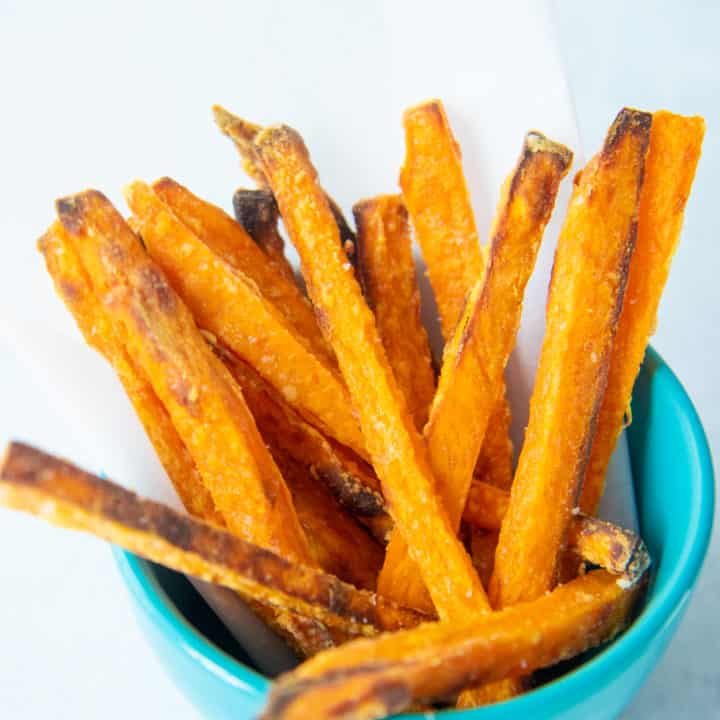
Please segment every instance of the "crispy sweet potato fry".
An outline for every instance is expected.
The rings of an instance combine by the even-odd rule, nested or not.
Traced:
[[[224,522],[217,510],[185,446],[176,431],[166,411],[141,370],[134,363],[117,337],[115,329],[94,294],[88,277],[61,224],[56,221],[37,244],[45,258],[48,271],[53,279],[57,292],[76,321],[86,341],[112,364],[132,404],[183,504],[190,513],[207,521],[223,526]]]
[[[191,514],[220,527],[225,527],[225,521],[216,508],[185,445],[175,429],[167,412],[140,368],[134,362],[118,339],[116,329],[94,295],[90,281],[61,224],[57,221],[39,243],[58,292],[73,315],[87,342],[105,356],[115,369],[156,451],[182,502]],[[309,656],[332,645],[328,632],[318,621],[257,604],[249,597],[244,597],[256,613],[287,641],[300,657]],[[338,539],[321,534],[309,539],[313,548],[322,547],[323,541],[327,541],[329,547],[335,549]]]
[[[154,191],[180,221],[185,225],[220,258],[252,280],[265,298],[273,303],[300,335],[307,340],[313,352],[333,365],[334,358],[318,327],[311,305],[294,281],[288,280],[283,271],[268,254],[264,252],[241,226],[219,208],[200,199],[174,180],[166,177],[153,183]]]
[[[327,720],[351,717],[357,720],[380,718],[403,711],[413,701],[431,701],[444,699],[468,685],[522,674],[569,658],[618,635],[627,626],[642,584],[624,590],[614,576],[598,570],[588,574],[531,603],[527,603],[465,622],[427,624],[415,629],[373,639],[362,639],[320,654],[279,679],[273,689],[263,716],[267,720],[304,720],[310,707],[315,718]]]
[[[536,598],[555,586],[559,558],[565,547],[572,512],[578,500],[600,403],[604,392],[613,337],[621,308],[627,273],[635,238],[638,204],[652,117],[647,113],[624,108],[611,127],[602,150],[578,176],[557,248],[547,307],[546,331],[531,399],[529,423],[513,484],[508,509],[503,521],[490,588],[493,606],[499,608]]]
[[[290,489],[299,520],[307,536],[318,567],[359,588],[370,590],[375,589],[377,575],[382,564],[383,550],[354,519],[345,511],[327,489],[308,473],[307,468],[271,444],[270,450]]]
[[[170,287],[161,272],[146,255],[137,238],[105,197],[95,190],[57,201],[59,217],[91,278],[96,296],[122,332],[128,353],[143,370],[171,418],[229,530],[298,562],[312,563],[309,547],[295,514],[289,492],[262,439],[235,383],[201,336],[190,313]]]
[[[261,433],[268,444],[275,446],[306,467],[311,474],[324,484],[341,505],[348,510],[367,527],[379,542],[385,544],[389,521],[384,511],[384,502],[380,489],[380,485],[370,466],[349,450],[328,439],[291,409],[276,390],[261,378],[258,373],[229,350],[221,345],[215,337],[204,331],[206,338],[216,353],[223,361],[241,388]]]
[[[481,450],[476,462],[473,475],[481,480],[504,490],[509,490],[512,484],[513,472],[513,446],[510,436],[512,417],[509,401],[504,394],[494,408],[488,423]]]
[[[200,327],[210,331],[250,364],[269,382],[280,391],[284,398],[307,419],[362,455],[365,451],[360,429],[352,411],[349,394],[339,375],[328,363],[312,353],[304,338],[300,337],[277,309],[262,296],[252,282],[219,258],[167,209],[150,187],[136,181],[126,191],[127,201],[136,217],[148,252],[167,275],[173,287],[188,305]]]
[[[443,105],[439,100],[430,100],[407,110],[403,117],[406,145],[406,157],[400,176],[400,186],[425,261],[437,304],[444,336],[450,339],[463,310],[467,293],[483,275],[484,267],[474,216],[462,168],[460,148],[452,133]]]
[[[435,390],[435,377],[428,338],[420,316],[420,296],[417,284],[407,212],[399,196],[386,195],[356,203],[353,208],[358,235],[357,249],[359,266],[366,298],[375,315],[378,331],[397,382],[405,397],[407,405],[419,430],[424,427]]]
[[[295,131],[284,125],[264,129],[256,138],[256,147],[291,239],[298,251],[309,292],[321,320],[321,326],[332,345],[357,410],[368,451],[381,482],[387,506],[419,567],[440,616],[444,618],[462,616],[487,605],[487,599],[467,554],[458,540],[433,488],[433,480],[422,439],[414,426],[383,350],[372,313],[367,306],[339,247],[339,231],[302,139]]]
[[[494,557],[497,545],[498,537],[498,531],[486,530],[479,528],[471,528],[470,546],[471,554],[473,563],[485,587],[488,587],[494,564]]]
[[[649,339],[655,329],[658,307],[682,229],[684,210],[692,185],[704,135],[704,120],[699,117],[684,117],[664,111],[654,113],[640,201],[636,245],[629,271],[624,303],[613,345],[606,392],[603,399],[582,492],[580,507],[584,512],[595,513],[604,489],[604,481],[609,461],[624,423],[624,416],[629,407],[633,387]]]
[[[272,257],[278,267],[289,281],[297,283],[294,271],[284,252],[284,240],[278,229],[279,212],[272,193],[266,189],[241,189],[236,190],[233,196],[233,205],[235,217],[238,222],[261,248]]]
[[[423,618],[367,591],[359,590],[317,570],[290,562],[231,533],[172,510],[160,504],[139,498],[136,494],[26,445],[12,442],[6,452],[0,473],[0,504],[37,515],[50,522],[64,527],[90,532],[152,561],[201,579],[228,587],[267,605],[315,619],[330,627],[355,635],[374,635],[380,630],[392,631],[417,625]]]
[[[424,432],[437,489],[454,529],[458,530],[479,452],[494,411],[499,408],[506,364],[512,350],[520,320],[525,287],[532,271],[545,227],[550,217],[559,185],[570,165],[572,153],[566,148],[534,132],[526,136],[518,163],[504,185],[493,230],[489,264],[485,277],[475,283],[462,316],[446,349],[438,388]],[[382,593],[409,607],[428,610],[424,594],[416,595],[419,583],[408,581],[409,570],[398,570],[399,551],[391,546],[399,540],[392,539],[378,587]],[[397,573],[403,579],[400,583],[393,575]],[[402,595],[389,594],[400,590]]]
[[[174,427],[168,414],[141,370],[136,366],[119,339],[111,321],[94,295],[90,281],[62,225],[56,221],[38,243],[58,293],[75,320],[87,343],[103,355],[113,366],[163,466],[188,512],[206,521],[223,526],[224,521],[216,509],[209,491],[203,484],[194,462]]]
[[[438,100],[431,100],[407,110],[403,118],[406,142],[406,155],[399,179],[403,195],[423,256],[438,307],[443,335],[449,341],[461,316],[468,293],[484,275],[486,263],[479,243],[475,220],[462,168],[460,148],[453,135],[442,103]],[[498,396],[498,405],[494,412],[478,461],[490,477],[506,477],[507,469],[512,466],[512,446],[508,435],[510,408],[503,391]]]

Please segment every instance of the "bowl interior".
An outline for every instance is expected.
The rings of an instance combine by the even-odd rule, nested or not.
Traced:
[[[707,442],[694,408],[677,379],[655,351],[649,348],[633,394],[633,419],[628,434],[641,531],[653,559],[652,577],[645,604],[633,625],[616,642],[548,672],[545,685],[509,702],[481,709],[484,720],[509,716],[506,711],[512,704],[513,716],[532,715],[535,710],[583,703],[590,694],[619,675],[676,619],[695,583],[708,546],[714,506],[713,472]],[[250,668],[243,650],[183,576],[119,550],[116,556],[135,600],[161,632],[208,663],[214,663],[254,693],[265,694],[270,681]],[[444,712],[453,718],[478,716],[477,710]],[[420,719],[421,715],[405,716]]]

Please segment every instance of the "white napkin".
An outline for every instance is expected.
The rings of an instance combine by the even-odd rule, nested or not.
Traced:
[[[353,202],[362,197],[396,190],[398,173],[404,152],[401,119],[403,108],[433,96],[443,99],[461,148],[481,236],[486,238],[502,181],[516,162],[525,131],[535,128],[575,150],[574,173],[583,163],[573,109],[547,3],[526,1],[495,3],[366,0],[353,11],[348,3],[301,3],[279,0],[270,3],[226,4],[216,20],[238,32],[229,63],[200,53],[192,55],[198,92],[190,84],[174,95],[157,91],[169,77],[139,79],[155,59],[153,44],[139,45],[121,59],[128,75],[137,78],[131,103],[103,120],[109,136],[104,154],[83,153],[83,138],[74,121],[81,109],[71,104],[45,132],[56,134],[42,162],[51,164],[61,138],[83,156],[82,166],[93,169],[81,183],[95,184],[113,199],[121,199],[117,173],[154,172],[157,177],[184,167],[177,179],[228,210],[234,187],[250,184],[238,167],[233,148],[212,126],[209,103],[216,101],[259,123],[285,121],[302,131],[325,186],[348,212]],[[53,293],[40,256],[33,256],[28,241],[40,234],[45,217],[25,217],[10,226],[17,242],[9,249],[13,277],[2,290],[0,321],[5,340],[26,359],[27,376],[17,378],[17,397],[6,402],[21,402],[23,384],[41,382],[47,389],[47,399],[67,420],[62,427],[46,425],[40,415],[30,441],[174,507],[181,507],[109,365],[85,346],[70,317]],[[565,180],[527,292],[522,325],[508,371],[516,446],[521,441],[544,324],[545,298],[555,241],[567,204],[571,181]],[[201,591],[262,668],[271,674],[287,666],[288,658],[278,647],[267,650],[268,637],[225,604],[227,598],[201,586]],[[636,528],[629,463],[624,438],[611,466],[605,508],[609,517]],[[188,162],[174,161],[160,167],[161,151],[155,152],[155,116],[171,121],[179,155],[187,150]],[[56,194],[83,189],[66,186],[77,166],[50,166],[47,172],[58,177]],[[138,110],[148,121],[148,131],[126,134],[125,114]],[[83,71],[90,87],[102,71],[85,62]],[[205,125],[198,123],[197,103],[204,103]],[[214,97],[206,98],[205,78],[211,78]],[[133,159],[142,156],[144,164],[131,168]],[[184,111],[190,101],[195,108],[193,116]]]

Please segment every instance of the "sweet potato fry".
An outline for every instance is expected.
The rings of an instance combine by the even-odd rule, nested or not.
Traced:
[[[226,522],[216,508],[185,445],[175,429],[167,412],[140,368],[134,362],[118,339],[116,329],[94,295],[90,281],[61,224],[57,221],[41,240],[39,244],[58,292],[73,315],[87,342],[105,356],[115,369],[164,467],[185,507],[193,515],[222,528]],[[300,657],[310,656],[332,644],[328,631],[317,621],[253,603],[252,598],[245,597],[259,615],[294,648]],[[308,538],[313,548],[323,547],[323,540],[333,551],[337,544],[337,539],[326,534]]]
[[[572,153],[566,148],[534,132],[526,136],[518,163],[503,187],[493,230],[489,264],[485,277],[476,282],[452,337],[445,350],[441,376],[424,432],[437,489],[454,529],[458,530],[479,453],[492,415],[500,405],[505,366],[512,350],[519,325],[525,288],[533,268],[544,230],[553,208],[558,188],[570,165]],[[408,571],[397,569],[399,552],[391,546],[400,540],[392,539],[378,587],[382,593],[409,607],[426,608],[424,597],[415,595],[418,583],[408,581]],[[399,572],[403,580],[399,582],[391,576]],[[398,589],[402,590],[402,596],[388,594]]]
[[[260,126],[243,119],[229,112],[219,105],[214,105],[212,109],[215,121],[221,131],[232,140],[241,158],[243,168],[249,177],[261,188],[266,187],[267,183],[262,165],[256,160],[253,144],[253,138],[261,130]]]
[[[241,189],[236,190],[233,196],[233,205],[235,217],[237,221],[260,247],[273,259],[276,265],[289,281],[297,283],[294,271],[284,252],[284,240],[278,229],[279,212],[272,193],[266,189]]]
[[[435,377],[428,338],[420,316],[420,296],[417,284],[407,212],[399,196],[386,195],[356,203],[353,208],[358,235],[357,249],[360,272],[363,279],[365,296],[375,315],[378,331],[397,382],[405,397],[408,408],[419,431],[424,427],[435,390]]]
[[[423,576],[441,618],[464,616],[488,605],[485,594],[468,556],[458,539],[436,494],[424,444],[409,414],[382,347],[374,320],[339,246],[339,232],[304,143],[295,131],[284,125],[264,129],[255,139],[257,153],[262,162],[289,234],[301,258],[302,270],[322,328],[332,345],[358,413],[366,445],[381,483],[387,506]]]
[[[262,717],[268,720],[304,720],[310,707],[314,718],[325,720],[346,717],[362,720],[385,717],[403,711],[413,701],[435,701],[445,699],[468,685],[518,675],[568,659],[619,634],[628,624],[642,584],[624,590],[616,578],[601,570],[588,574],[531,603],[527,603],[465,622],[427,624],[418,628],[372,639],[362,639],[320,654],[279,679],[271,692],[269,701]]]
[[[400,176],[400,184],[417,240],[421,248],[438,308],[443,335],[447,342],[451,339],[462,314],[467,294],[484,277],[486,263],[479,243],[475,220],[462,168],[460,148],[453,135],[442,103],[438,100],[431,100],[407,110],[403,118],[406,141],[406,157]],[[489,477],[506,477],[507,469],[512,466],[512,446],[508,434],[510,409],[503,390],[498,396],[498,403],[478,459]]]
[[[265,298],[273,304],[296,330],[298,334],[307,340],[313,352],[331,364],[335,363],[332,354],[319,329],[311,305],[294,281],[287,280],[283,270],[267,255],[241,226],[219,208],[200,199],[174,180],[166,177],[153,183],[154,191],[180,221],[185,225],[220,258],[252,280]]]
[[[427,268],[427,272],[435,295],[444,336],[450,339],[463,310],[467,293],[484,274],[484,266],[474,216],[462,168],[460,148],[452,133],[443,105],[439,100],[430,100],[407,110],[403,117],[406,145],[406,156],[399,180],[403,195]]]
[[[308,473],[305,467],[278,448],[270,445],[271,452],[291,492],[299,521],[305,532],[318,567],[359,588],[370,590],[375,589],[377,575],[381,567],[384,554],[380,546],[340,505],[327,489]]]
[[[494,564],[494,557],[498,540],[498,531],[486,530],[478,528],[471,528],[470,549],[473,563],[484,586],[488,587]]]
[[[118,338],[112,323],[95,296],[90,281],[61,224],[56,221],[38,243],[57,292],[73,316],[87,343],[103,355],[113,366],[163,466],[188,512],[197,517],[223,527],[224,522],[200,476],[191,457],[173,425],[170,417],[141,370],[135,364]]]
[[[128,353],[143,370],[181,437],[229,530],[298,562],[312,563],[308,544],[297,519],[289,492],[262,439],[235,383],[201,336],[190,313],[173,291],[160,271],[147,256],[137,238],[105,197],[95,190],[57,201],[58,215],[91,278],[96,296],[123,334]]]
[[[512,484],[513,472],[513,445],[510,436],[512,416],[509,402],[505,394],[495,407],[490,417],[483,441],[481,451],[477,459],[473,475],[481,480],[504,490],[509,490]]]
[[[380,630],[392,631],[417,625],[424,618],[367,591],[359,590],[317,570],[290,562],[233,534],[151,501],[145,500],[119,486],[85,472],[63,461],[21,443],[10,443],[0,470],[0,504],[36,515],[63,527],[90,532],[148,559],[180,572],[233,589],[266,605],[292,611],[349,634],[372,636]]]
[[[640,201],[636,245],[629,271],[624,303],[614,341],[606,390],[600,411],[580,502],[581,510],[595,514],[602,495],[607,467],[623,426],[626,412],[629,407],[633,387],[649,339],[655,329],[658,307],[682,229],[684,210],[692,185],[704,135],[704,120],[699,117],[684,117],[664,111],[654,113]]]
[[[136,217],[145,244],[150,255],[166,274],[174,289],[188,305],[200,327],[213,333],[225,344],[255,368],[270,383],[279,390],[285,399],[307,419],[321,428],[328,434],[362,454],[365,450],[359,427],[352,411],[349,394],[337,372],[325,361],[314,354],[303,338],[299,336],[278,310],[262,296],[252,282],[219,258],[188,228],[175,217],[147,185],[136,181],[126,191],[127,201]]]
[[[578,176],[558,244],[547,305],[546,330],[530,405],[529,422],[501,531],[490,588],[493,606],[499,608],[538,597],[552,588],[556,582],[559,557],[565,548],[572,512],[578,500],[599,408],[605,388],[613,337],[621,309],[628,268],[635,240],[638,204],[652,117],[647,113],[624,108],[609,130],[603,149]]]
[[[261,433],[268,444],[276,446],[302,465],[327,488],[340,504],[354,515],[367,527],[379,542],[385,543],[389,520],[384,512],[384,504],[379,482],[370,467],[350,450],[333,442],[299,416],[269,384],[262,379],[259,374],[229,350],[221,345],[216,338],[207,332],[202,332],[214,350],[223,361],[241,388]]]

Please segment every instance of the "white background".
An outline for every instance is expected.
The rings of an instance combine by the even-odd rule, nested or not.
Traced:
[[[26,232],[48,224],[52,198],[104,180],[115,191],[133,176],[151,178],[161,173],[200,179],[190,187],[220,202],[237,180],[236,163],[229,148],[217,138],[207,116],[210,103],[228,97],[227,78],[236,80],[232,96],[239,103],[246,78],[263,71],[262,60],[243,52],[249,33],[267,32],[267,52],[283,52],[272,43],[295,19],[268,15],[265,25],[245,24],[243,13],[206,4],[203,12],[191,12],[184,3],[155,8],[151,21],[134,3],[76,8],[64,3],[55,8],[0,1],[0,87],[4,96],[0,121],[0,224],[3,246],[18,263],[2,269],[0,295],[5,310],[20,302],[24,274],[39,263]],[[655,344],[681,378],[697,405],[712,442],[717,437],[720,423],[718,377],[713,353],[720,349],[715,309],[720,299],[714,194],[720,165],[716,120],[720,106],[718,98],[716,35],[720,12],[700,3],[674,4],[605,2],[596,8],[563,0],[559,5],[559,22],[585,148],[596,148],[612,115],[624,104],[706,115],[708,133],[682,244],[668,285]],[[0,516],[0,638],[0,706],[3,717],[150,717],[157,714],[182,718],[196,716],[162,672],[133,622],[125,592],[105,546],[4,511]],[[720,635],[712,602],[720,591],[716,539],[709,562],[686,620],[664,661],[625,716],[629,718],[670,718],[718,713],[720,705],[720,678],[715,657]],[[0,409],[0,435],[32,438],[41,412],[44,425],[53,422],[53,404],[45,399],[45,382],[16,354],[7,338],[0,338],[0,398],[24,398]],[[266,114],[272,118],[302,115],[301,103],[327,101],[312,94],[312,84],[303,80],[295,96],[278,97]],[[372,37],[377,30],[372,15],[355,12],[346,37],[335,38],[326,56],[347,51],[354,37]],[[29,321],[62,322],[63,309],[42,297],[21,309]],[[323,140],[322,128],[309,129],[319,162],[328,164],[340,149]],[[81,140],[57,133],[69,119],[82,127]],[[385,131],[386,118],[378,118],[377,127],[357,127],[368,136]],[[375,190],[361,173],[353,194]],[[208,73],[209,57],[226,64],[222,73]],[[382,163],[370,150],[362,160],[368,169]],[[539,72],[539,62],[527,58],[527,73]],[[159,114],[163,106],[183,117]],[[474,28],[457,29],[470,38]],[[196,173],[205,164],[214,172]],[[57,361],[47,347],[47,362]],[[106,157],[113,170],[98,163]]]

